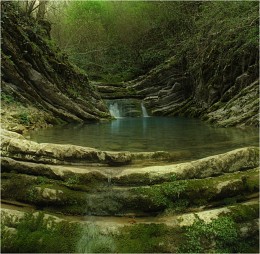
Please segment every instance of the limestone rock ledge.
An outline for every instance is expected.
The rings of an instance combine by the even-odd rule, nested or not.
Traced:
[[[64,145],[45,143],[39,144],[35,142],[27,140],[21,135],[19,134],[4,130],[2,130],[1,137],[2,144],[1,149],[1,155],[20,160],[43,163],[56,164],[66,164],[75,162],[82,163],[106,163],[112,165],[121,165],[128,164],[131,160],[130,153],[126,152],[121,152],[117,153],[111,152],[105,152],[92,148],[84,147],[73,145]]]
[[[87,214],[98,215],[123,215],[129,213],[140,215],[145,213],[154,214],[161,213],[168,209],[183,209],[187,211],[203,206],[208,207],[222,206],[226,203],[237,203],[249,200],[258,196],[259,186],[258,176],[259,172],[259,147],[247,147],[189,162],[172,164],[157,161],[157,165],[151,166],[140,166],[143,164],[135,164],[136,158],[152,158],[151,154],[141,154],[126,152],[112,152],[102,151],[91,148],[70,145],[40,144],[27,140],[19,134],[2,130],[2,199],[13,200],[35,205],[42,209],[54,212],[58,209],[60,213],[83,215]],[[159,152],[160,157],[165,153]]]

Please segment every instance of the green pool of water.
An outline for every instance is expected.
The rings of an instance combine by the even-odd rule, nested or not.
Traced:
[[[246,146],[258,146],[259,133],[257,128],[237,129],[239,128],[221,128],[210,125],[197,119],[160,117],[141,117],[137,118],[125,118],[117,119],[107,123],[103,123],[74,125],[70,124],[64,126],[34,131],[30,133],[31,139],[38,142],[43,143],[71,144],[96,148],[101,150],[142,152],[155,151],[188,151],[192,153],[192,157],[198,158],[214,154],[219,153]]]

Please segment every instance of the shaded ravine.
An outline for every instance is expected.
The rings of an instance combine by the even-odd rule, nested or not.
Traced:
[[[67,56],[54,46],[49,35],[51,26],[47,21],[40,22],[36,22],[33,18],[23,14],[21,10],[17,10],[15,3],[5,1],[1,3],[2,24],[1,29],[2,34],[1,55],[2,62],[1,67],[2,73],[1,83],[2,108],[2,122],[4,127],[22,132],[22,127],[18,130],[17,125],[21,125],[28,129],[58,124],[64,122],[95,122],[111,118],[107,107],[96,90],[89,82],[87,75],[83,73],[75,66],[70,63]]]

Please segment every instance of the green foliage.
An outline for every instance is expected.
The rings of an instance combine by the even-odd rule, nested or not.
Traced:
[[[19,219],[15,216],[2,214],[1,227],[1,252],[32,253],[113,253],[117,252],[124,253],[160,253],[169,252],[169,247],[170,241],[174,241],[173,246],[180,246],[177,252],[186,253],[250,253],[258,243],[254,237],[250,237],[250,239],[241,239],[238,233],[237,225],[231,217],[225,216],[220,217],[207,224],[199,218],[190,226],[179,229],[171,229],[163,224],[136,224],[121,228],[117,234],[105,233],[97,226],[91,223],[83,225],[76,223],[61,221],[56,221],[53,217],[47,216],[41,213],[26,213],[23,217]]]
[[[55,16],[50,17],[52,20],[59,19],[59,26],[54,26],[53,30],[53,34],[59,45],[69,53],[71,60],[87,71],[91,78],[117,82],[118,81],[131,79],[162,61],[169,56],[170,51],[158,48],[153,49],[153,46],[161,43],[162,39],[169,38],[177,29],[180,30],[182,25],[190,24],[188,17],[189,12],[185,11],[185,15],[179,15],[181,10],[187,10],[182,7],[187,5],[174,2],[170,3],[144,2],[145,1],[137,2],[81,1],[72,1],[63,10],[66,14],[59,17]],[[62,29],[66,25],[66,30]]]
[[[174,202],[174,203],[169,205],[169,207],[165,209],[164,213],[168,215],[173,215],[177,213],[181,213],[185,211],[189,205],[189,200],[185,199],[179,199]]]
[[[66,184],[70,185],[79,184],[79,177],[76,175],[70,177],[66,180]]]
[[[45,184],[49,182],[50,181],[47,177],[43,176],[37,176],[37,184]]]
[[[2,52],[1,53],[2,61],[5,61],[9,63],[9,64],[14,66],[14,62],[12,60],[12,56],[7,55]]]
[[[29,125],[31,123],[29,114],[27,112],[23,112],[19,114],[18,117],[20,123],[22,124]]]
[[[36,203],[39,195],[38,191],[33,187],[29,188],[28,188],[26,192],[26,197],[28,200],[29,201],[33,203]]]
[[[1,248],[1,252],[32,253],[70,253],[79,252],[83,253],[104,252],[114,252],[114,245],[111,237],[102,235],[102,234],[99,228],[93,224],[84,226],[82,226],[76,223],[71,223],[64,221],[59,222],[55,221],[53,217],[47,217],[42,213],[34,214],[28,213],[18,221],[16,221],[16,228],[15,232],[11,231],[8,227],[15,225],[10,223],[13,219],[9,216],[5,215],[2,221]]]
[[[256,63],[255,58],[258,54],[257,43],[258,45],[258,23],[257,4],[252,2],[209,2],[201,5],[200,10],[200,17],[196,23],[197,28],[196,37],[188,39],[186,43],[187,52],[186,52],[189,64],[190,71],[197,75],[197,79],[201,79],[208,84],[221,84],[223,85],[233,83],[238,75],[243,73],[249,66]]]
[[[238,234],[238,230],[236,224],[232,218],[227,216],[222,216],[218,218],[207,224],[202,220],[198,218],[196,220],[192,225],[185,228],[184,231],[184,241],[181,245],[179,249],[179,253],[202,253],[206,252],[229,253],[233,253],[242,252],[249,248],[249,245],[244,241],[245,244],[241,245],[240,242],[241,240]]]
[[[252,220],[258,218],[259,214],[259,204],[254,204],[256,205],[249,205],[251,206],[243,205],[238,205],[231,208],[230,208],[232,212],[230,215],[235,222],[240,223]]]
[[[13,96],[8,94],[5,94],[3,91],[0,95],[1,97],[1,101],[3,101],[9,104],[11,104],[15,103],[15,100]]]
[[[136,1],[132,2],[120,1],[71,1],[67,5],[57,4],[62,11],[57,15],[48,15],[54,24],[53,33],[55,39],[63,49],[67,51],[71,60],[86,71],[92,79],[113,82],[132,79],[139,75],[143,74],[173,55],[179,54],[180,61],[183,57],[187,60],[184,68],[188,68],[188,72],[194,74],[198,78],[205,79],[208,83],[231,82],[232,73],[241,71],[254,63],[258,50],[258,3],[250,1],[230,2],[209,2],[153,1]],[[219,74],[217,80],[214,76],[215,72]]]
[[[5,225],[1,223],[1,252],[11,252],[12,245],[13,235],[9,228]]]
[[[68,92],[72,97],[76,98],[80,97],[80,95],[79,91],[73,88],[74,87],[70,87],[68,88]]]
[[[172,208],[172,211],[181,211],[188,206],[188,201],[181,198],[181,193],[185,192],[186,188],[187,188],[188,182],[185,180],[177,180],[175,175],[173,175],[171,180],[173,181],[171,182],[167,182],[159,185],[155,185],[151,186],[148,188],[141,188],[141,187],[137,189],[137,192],[141,193],[149,197],[154,204],[158,206],[169,207],[167,208]]]
[[[187,181],[185,180],[177,180],[177,179],[176,175],[172,175],[171,180],[173,181],[168,183],[163,184],[162,188],[165,195],[171,197],[175,197],[179,198],[181,193],[184,192],[187,187]]]
[[[23,174],[11,173],[2,173],[2,189],[3,187],[2,195],[5,195],[6,199],[7,197],[12,199],[21,200],[24,196],[29,187],[36,183],[35,179],[30,177],[24,177],[24,175]]]
[[[53,234],[52,229],[49,229],[47,225],[54,222],[49,219],[44,219],[44,213],[39,213],[37,217],[32,214],[26,214],[19,222],[17,226],[16,231],[11,238],[5,231],[5,234],[1,236],[1,240],[3,244],[1,247],[1,252],[15,252],[19,253],[23,252],[32,253],[43,252],[47,252],[46,248],[50,248],[51,238]],[[47,247],[46,243],[48,243],[48,247]],[[55,239],[58,243],[57,239]]]
[[[168,229],[162,224],[137,224],[130,227],[125,227],[121,230],[119,235],[116,240],[117,251],[124,253],[149,253],[162,252],[166,252],[165,247],[163,244],[165,235],[168,233]]]

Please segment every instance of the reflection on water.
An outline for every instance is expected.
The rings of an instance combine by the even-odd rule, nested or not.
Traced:
[[[108,123],[104,123],[79,125],[67,125],[62,127],[40,130],[30,133],[32,140],[39,142],[47,142],[63,144],[71,144],[92,147],[103,150],[107,150],[118,151],[122,150],[127,151],[157,151],[161,150],[170,151],[191,151],[195,157],[202,157],[206,155],[214,154],[245,146],[258,146],[258,138],[259,136],[258,129],[253,129],[221,128],[207,124],[197,119],[156,117],[144,117],[142,118],[123,118],[114,120]]]

